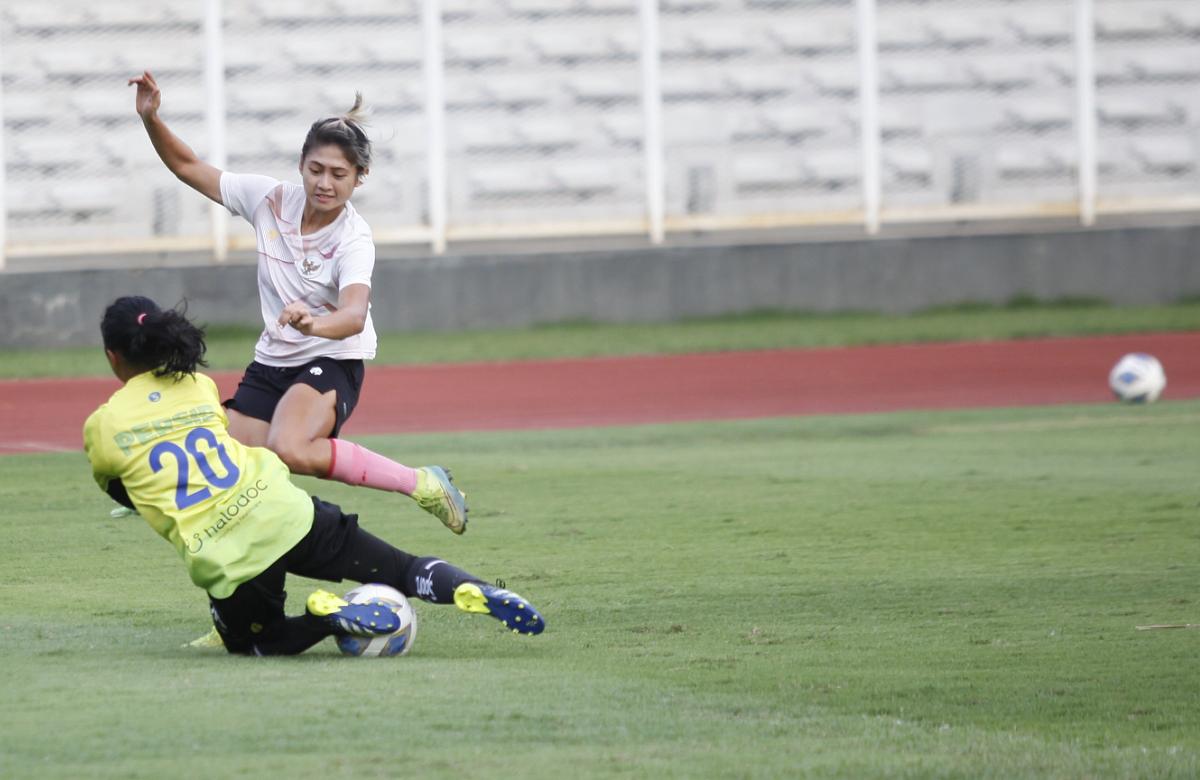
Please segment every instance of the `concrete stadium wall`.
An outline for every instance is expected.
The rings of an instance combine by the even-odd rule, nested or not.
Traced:
[[[918,237],[759,245],[681,247],[520,255],[390,259],[383,252],[375,270],[372,312],[378,331],[476,329],[583,320],[610,322],[657,321],[764,310],[823,311],[867,310],[900,313],[959,303],[1003,303],[1021,295],[1044,301],[1080,296],[1124,304],[1163,303],[1200,295],[1200,225],[981,236]],[[0,347],[98,344],[98,323],[105,306],[121,294],[144,294],[167,306],[185,298],[194,317],[203,323],[261,326],[253,265],[0,273]]]

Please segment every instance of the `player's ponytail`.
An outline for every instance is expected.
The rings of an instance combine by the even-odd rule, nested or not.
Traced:
[[[208,366],[204,356],[206,349],[203,330],[186,318],[186,303],[179,309],[162,309],[151,299],[141,296],[126,296],[116,300],[107,308],[101,323],[101,333],[105,349],[121,354],[131,366],[145,370],[153,370],[155,376],[194,374],[198,366]]]
[[[349,162],[355,166],[360,179],[368,173],[371,164],[372,146],[364,128],[370,112],[363,104],[362,92],[356,92],[354,104],[349,111],[342,115],[318,120],[312,124],[302,147],[301,158],[302,163],[311,151],[318,147],[331,144],[337,145],[343,152]]]

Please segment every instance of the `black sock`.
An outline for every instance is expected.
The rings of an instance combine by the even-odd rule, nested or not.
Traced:
[[[421,557],[412,561],[405,574],[406,592],[428,602],[446,604],[453,603],[453,595],[456,588],[464,582],[482,583],[484,581],[436,557]]]

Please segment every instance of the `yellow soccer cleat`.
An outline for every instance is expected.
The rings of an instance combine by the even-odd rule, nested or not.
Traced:
[[[454,486],[450,473],[439,466],[425,466],[417,469],[417,485],[412,496],[421,508],[439,518],[444,525],[454,533],[460,535],[465,532],[468,521],[468,508],[465,494]]]
[[[208,633],[183,645],[183,647],[188,648],[206,649],[211,648],[220,648],[224,647],[223,640],[214,625]]]

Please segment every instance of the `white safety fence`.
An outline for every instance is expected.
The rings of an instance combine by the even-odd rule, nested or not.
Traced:
[[[419,243],[439,252],[457,240],[641,234],[658,243],[673,232],[811,225],[856,225],[871,233],[891,223],[1066,216],[1090,225],[1099,214],[1194,209],[1200,206],[1200,4],[1193,0],[326,0],[282,3],[269,0],[46,0],[0,3],[2,257],[201,249],[221,260],[229,249],[249,246],[248,231],[174,179],[158,162],[135,114],[128,78],[149,68],[164,90],[162,113],[174,131],[220,168],[296,179],[300,144],[312,120],[347,109],[359,90],[373,108],[375,159],[368,182],[354,197],[380,243]]]

